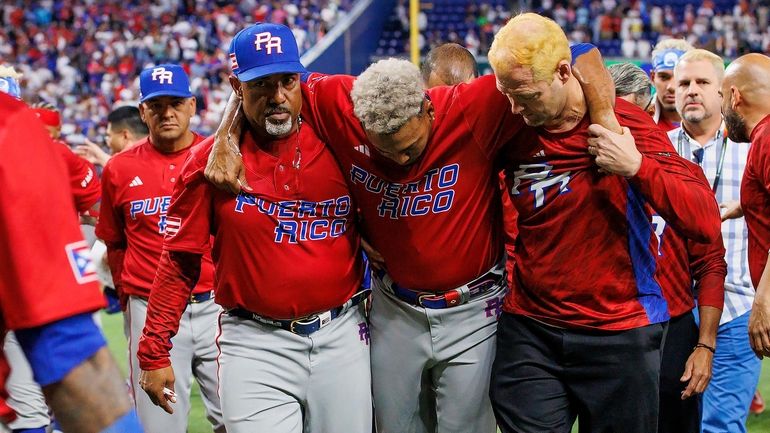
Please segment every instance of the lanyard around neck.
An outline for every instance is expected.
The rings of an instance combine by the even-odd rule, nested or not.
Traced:
[[[727,131],[723,131],[723,138],[721,147],[721,151],[718,164],[716,173],[712,187],[712,191],[716,194],[721,177],[723,167],[725,158],[726,150],[726,146],[728,139]],[[678,135],[677,146],[677,151],[681,156],[683,152],[683,146],[682,141],[685,131],[682,127]],[[704,150],[703,159],[705,159],[705,148],[701,148]],[[697,165],[701,165],[702,161]]]

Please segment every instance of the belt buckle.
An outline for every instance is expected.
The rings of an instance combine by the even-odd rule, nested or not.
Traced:
[[[295,329],[295,326],[299,324],[299,325],[308,326],[319,320],[319,316],[315,315],[308,318],[303,318],[295,319],[290,322],[289,330],[293,333],[298,334]]]
[[[435,297],[435,294],[431,293],[422,293],[418,295],[417,302],[420,307],[424,308],[428,308],[423,304],[423,300],[428,297]]]
[[[195,294],[191,294],[188,300],[188,303],[192,304],[196,304],[200,302],[196,299],[196,298]]]

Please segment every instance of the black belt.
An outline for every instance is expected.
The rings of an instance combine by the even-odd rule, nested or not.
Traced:
[[[191,294],[187,299],[187,304],[195,304],[205,302],[215,298],[215,290],[208,290],[210,291],[195,294]],[[130,295],[147,301],[148,301],[149,297],[142,296],[138,295]],[[105,287],[105,293],[108,293],[106,289]],[[116,295],[118,293],[115,291]]]
[[[504,279],[505,275],[504,262],[494,267],[490,271],[462,286],[443,292],[432,292],[416,291],[402,287],[397,284],[383,271],[377,271],[377,275],[380,281],[397,297],[403,301],[416,306],[432,309],[441,309],[454,307],[465,304],[469,301],[486,293]]]
[[[188,300],[188,304],[192,304],[201,303],[209,300],[214,298],[215,294],[214,289],[209,291],[195,294],[191,294]]]
[[[277,327],[299,335],[307,336],[319,330],[327,325],[345,311],[351,307],[357,305],[369,297],[371,290],[367,289],[359,292],[354,295],[343,305],[329,310],[300,318],[283,320],[267,318],[241,308],[235,308],[226,311],[228,315],[244,319],[253,320],[265,324]]]

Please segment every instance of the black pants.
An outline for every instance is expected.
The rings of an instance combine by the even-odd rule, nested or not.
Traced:
[[[579,331],[552,327],[526,317],[503,313],[499,321],[496,356],[492,369],[490,393],[498,425],[504,433],[569,433],[576,417],[579,417],[579,432],[606,433],[656,433],[658,424],[659,380],[662,339],[666,324],[657,324],[625,331]]]
[[[685,400],[681,400],[681,393],[687,386],[679,380],[684,372],[686,362],[698,340],[698,329],[692,313],[688,313],[671,319],[665,340],[661,365],[660,382],[660,408],[658,429],[659,433],[700,433],[701,416],[699,395],[693,396]]]

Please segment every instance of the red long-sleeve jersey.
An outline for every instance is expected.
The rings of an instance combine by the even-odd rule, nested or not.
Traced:
[[[751,146],[741,185],[741,204],[745,217],[749,234],[749,247],[748,256],[751,279],[756,290],[766,265],[770,245],[770,115],[758,122],[751,135]]]
[[[504,305],[505,311],[531,317],[557,326],[611,330],[623,330],[669,320],[669,311],[662,288],[655,278],[657,243],[651,223],[651,208],[660,214],[682,235],[703,242],[719,242],[720,220],[717,203],[707,183],[698,174],[698,168],[677,155],[666,136],[641,109],[619,98],[616,102],[616,113],[621,124],[630,128],[638,149],[643,155],[640,169],[634,178],[600,174],[591,156],[587,152],[588,118],[571,131],[555,134],[539,128],[527,128],[513,139],[507,153],[508,162],[507,173],[508,191],[519,213],[511,291]]]
[[[722,310],[724,301],[724,282],[727,271],[725,259],[725,250],[720,233],[719,242],[701,243],[686,239],[666,224],[665,220],[657,214],[652,215],[653,226],[658,239],[656,278],[663,290],[671,318],[687,313],[694,308],[696,294],[699,306],[709,306]]]
[[[362,257],[359,253],[360,239],[354,226],[356,208],[340,170],[331,153],[309,125],[304,124],[299,132],[271,143],[279,151],[277,156],[265,152],[247,131],[241,143],[246,179],[254,190],[236,195],[216,189],[203,175],[213,141],[209,139],[196,147],[182,170],[180,182],[176,185],[168,214],[169,226],[164,243],[164,250],[150,297],[144,331],[139,344],[138,358],[142,369],[148,370],[167,367],[171,336],[175,335],[190,292],[200,271],[201,255],[209,250],[211,234],[215,239],[211,249],[216,265],[216,302],[226,308],[241,308],[271,319],[294,319],[340,306],[359,291],[363,275]]]

